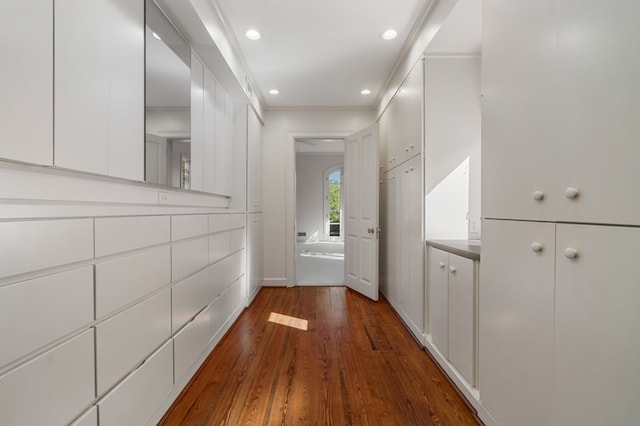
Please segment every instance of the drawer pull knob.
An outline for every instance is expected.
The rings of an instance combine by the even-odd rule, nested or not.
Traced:
[[[534,252],[538,253],[543,251],[543,246],[542,244],[538,242],[535,242],[531,244],[531,248]]]
[[[452,274],[456,272],[456,268],[452,266],[449,268],[449,270]]]
[[[573,187],[570,187],[565,190],[565,196],[569,199],[576,199],[579,195],[579,191],[577,188]]]
[[[544,193],[541,191],[537,190],[533,192],[533,199],[537,201],[542,201],[544,198]]]
[[[568,247],[570,248],[566,248],[564,251],[565,256],[570,259],[574,259],[578,257],[578,251],[574,248]]]
[[[442,262],[439,262],[439,267],[442,269],[444,269],[446,265]]]

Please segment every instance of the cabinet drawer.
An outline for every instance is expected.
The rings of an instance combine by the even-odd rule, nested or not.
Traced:
[[[132,307],[120,314],[96,326],[97,374],[97,382],[98,396],[104,392],[162,343],[171,333],[171,310],[170,291],[167,290]]]
[[[133,372],[104,397],[98,404],[99,410],[99,426],[143,425],[154,412],[173,387],[173,341],[169,341],[148,358],[138,369]]]
[[[243,276],[231,285],[229,292],[229,310],[228,315],[230,315],[236,311],[243,303],[243,295],[244,283],[245,277]]]
[[[93,318],[93,267],[85,267],[11,285],[0,288],[0,342],[4,342],[0,347],[0,366],[4,365],[91,322]]]
[[[231,284],[231,280],[229,277],[229,258],[219,262],[208,269],[210,276],[209,280],[212,286],[212,292],[215,297],[223,293],[227,287]]]
[[[245,226],[245,215],[243,214],[232,214],[230,220],[230,227],[231,229],[238,228],[244,228]]]
[[[207,234],[208,232],[208,215],[183,215],[179,216],[171,216],[171,237],[172,241],[175,241]]]
[[[225,322],[227,318],[227,313],[228,292],[223,293],[216,299],[212,303],[207,309],[209,317],[210,335],[213,339],[215,337],[222,326]]]
[[[174,338],[174,364],[175,378],[176,382],[180,381],[185,374],[206,348],[212,336],[210,323],[211,319],[209,309],[206,309],[197,316],[190,322]]]
[[[69,426],[98,426],[98,417],[97,408],[95,405],[84,413]]]
[[[213,263],[227,256],[230,252],[231,243],[230,240],[230,232],[220,232],[222,233],[215,234],[209,237],[209,263]]]
[[[179,329],[204,307],[216,297],[215,290],[211,284],[211,279],[210,270],[208,269],[189,277],[172,288],[172,328],[174,333]]]
[[[204,268],[209,263],[209,257],[208,253],[209,247],[208,237],[179,243],[172,245],[172,281],[175,281],[185,276]]]
[[[164,246],[131,256],[104,263],[96,264],[96,318],[100,318],[170,283],[171,279],[170,268],[170,246]]]
[[[93,219],[73,219],[71,220],[60,220],[5,222],[0,223],[0,254],[0,278],[62,265],[89,259],[93,257]]]
[[[101,218],[95,219],[95,232],[96,248],[95,246],[96,257],[99,257],[169,242],[170,240],[170,220],[169,216],[153,216],[149,217],[132,217],[110,218]]]
[[[228,284],[234,281],[241,276],[244,272],[244,259],[245,251],[243,250],[238,252],[237,252],[228,258],[228,277],[229,279]]]
[[[94,335],[92,329],[87,331],[14,370],[0,377],[0,423],[8,425],[50,425],[67,424],[77,416],[94,398]]]
[[[214,214],[209,216],[209,232],[211,233],[229,230],[231,226],[230,223],[230,214]]]
[[[234,252],[239,250],[245,247],[245,229],[239,229],[237,230],[231,231],[230,238],[230,252]]]

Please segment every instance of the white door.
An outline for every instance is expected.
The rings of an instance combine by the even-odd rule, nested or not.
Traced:
[[[345,138],[345,173],[344,182],[345,204],[345,284],[352,289],[374,300],[378,300],[378,211],[379,191],[378,174],[379,162],[378,139],[378,125],[376,124]]]

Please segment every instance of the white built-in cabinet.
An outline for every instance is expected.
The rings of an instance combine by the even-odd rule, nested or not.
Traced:
[[[247,268],[248,290],[248,296],[250,300],[255,296],[262,286],[263,278],[263,213],[252,213],[247,215]]]
[[[55,95],[54,99],[55,117],[54,135],[55,159],[54,164],[59,167],[142,181],[144,168],[144,90],[144,27],[144,1],[116,0],[101,1],[63,0],[55,2],[55,70]]]
[[[553,220],[640,225],[640,196],[635,189],[640,173],[635,161],[640,155],[640,144],[634,143],[640,133],[640,123],[637,119],[640,103],[637,77],[640,73],[640,30],[637,23],[640,12],[640,2],[623,2],[615,6],[597,1],[561,0],[524,1],[505,2],[489,1],[483,5],[483,174],[483,217],[529,220]]]
[[[3,55],[2,64],[2,77],[0,81],[0,127],[2,134],[0,141],[0,158],[46,165],[53,165],[53,2],[49,0],[39,0],[26,2],[21,0],[3,0],[2,5],[2,13],[0,17],[0,51]]]
[[[379,272],[380,278],[380,289],[417,338],[421,340],[424,332],[424,288],[423,187],[422,128],[423,118],[423,61],[419,60],[412,69],[386,110],[380,120],[381,143],[380,176],[381,208],[380,215],[381,231]]]
[[[616,1],[615,5],[594,1],[560,0],[498,2],[489,0],[483,2],[483,241],[483,271],[480,286],[479,374],[480,402],[500,425],[573,425],[636,424],[640,416],[636,396],[640,370],[636,367],[640,354],[638,299],[640,294],[635,277],[634,261],[640,234],[639,198],[634,186],[640,177],[634,162],[638,155],[640,92],[636,77],[640,72],[640,3]]]
[[[432,343],[438,350],[451,364],[471,387],[476,387],[476,367],[477,353],[476,336],[477,290],[479,271],[479,262],[474,260],[440,250],[429,246],[427,253],[429,296],[429,332]]]
[[[246,302],[245,213],[219,213],[210,214],[96,217],[68,219],[3,220],[0,224],[0,315],[0,338],[7,344],[0,346],[0,424],[88,424],[111,425],[155,423],[174,400],[208,354],[244,308]],[[252,223],[253,230],[262,225]]]
[[[386,141],[381,150],[381,164],[384,171],[390,170],[407,160],[422,152],[423,120],[423,113],[424,61],[420,60],[414,66],[384,113],[381,131],[381,139]]]
[[[234,119],[233,100],[196,55],[192,53],[191,62],[191,189],[221,195],[230,196],[232,191],[233,137]]]
[[[424,330],[424,293],[423,270],[423,241],[421,233],[415,231],[421,229],[422,211],[422,156],[418,155],[383,175],[383,197],[385,201],[382,214],[382,231],[385,235],[382,240],[383,252],[381,263],[381,270],[384,277],[382,291],[415,335],[420,338]]]
[[[247,105],[247,141],[248,145],[247,156],[247,212],[259,212],[263,211],[262,191],[262,125],[258,118],[249,105]]]

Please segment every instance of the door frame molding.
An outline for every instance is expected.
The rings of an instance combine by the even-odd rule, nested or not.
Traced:
[[[296,178],[296,158],[295,143],[296,139],[308,139],[312,138],[319,139],[342,139],[354,133],[353,129],[345,131],[302,132],[288,132],[288,146],[285,152],[286,194],[285,198],[286,206],[286,287],[294,287],[296,284]]]

